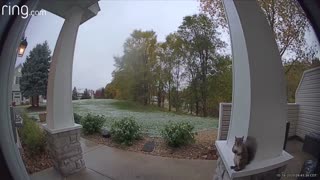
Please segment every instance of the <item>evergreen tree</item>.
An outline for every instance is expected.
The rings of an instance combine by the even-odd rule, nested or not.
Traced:
[[[89,93],[88,89],[85,89],[83,94],[81,98],[82,99],[91,99],[90,93]]]
[[[23,64],[22,71],[21,69],[22,74],[20,86],[21,91],[24,97],[31,97],[32,106],[39,106],[39,95],[45,96],[47,91],[48,76],[50,65],[51,55],[51,51],[49,48],[47,41],[45,41],[45,42],[41,44],[37,44],[30,52],[26,59],[26,60]]]
[[[72,100],[78,100],[78,93],[76,88],[75,86],[72,92]]]

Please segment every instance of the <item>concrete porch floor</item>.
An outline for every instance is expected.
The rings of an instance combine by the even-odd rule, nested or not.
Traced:
[[[45,170],[31,175],[31,180],[59,180],[63,179],[72,180],[132,180],[136,179],[143,180],[212,180],[216,166],[216,161],[198,160],[190,160],[176,159],[147,155],[139,153],[125,151],[97,144],[88,140],[81,138],[81,143],[83,151],[83,154],[87,169],[66,178],[61,177],[59,173],[52,168],[50,168]],[[295,157],[288,165],[285,172],[287,174],[298,174],[305,160],[309,159],[313,159],[313,157],[306,153],[302,152],[302,142],[294,139],[288,141],[287,146],[287,152],[288,152]],[[285,179],[297,179],[295,178],[287,178]]]
[[[210,160],[189,160],[168,158],[148,155],[133,152],[125,151],[97,144],[88,140],[81,138],[81,142],[86,169],[73,175],[63,178],[53,167],[31,175],[31,180],[59,180],[63,179],[72,180],[133,180],[135,179],[144,180],[212,180],[216,166],[216,161]]]
[[[316,158],[311,155],[302,151],[303,143],[302,141],[295,139],[289,139],[287,143],[286,151],[293,156],[294,156],[293,160],[287,165],[285,172],[287,175],[292,176],[296,174],[299,174],[303,165],[306,160],[316,160],[314,159]],[[292,178],[287,177],[286,179],[296,179],[296,177],[292,177]]]

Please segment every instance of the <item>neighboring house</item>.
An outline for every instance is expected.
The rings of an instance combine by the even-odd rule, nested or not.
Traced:
[[[78,89],[77,90],[77,95],[78,99],[81,99],[85,90],[84,88],[80,88]],[[92,90],[88,89],[89,94],[92,100],[93,98],[94,100],[94,90]]]
[[[26,98],[22,96],[22,92],[20,90],[20,82],[22,75],[21,71],[22,67],[22,64],[20,64],[15,68],[14,73],[14,75],[12,87],[12,104],[14,105],[18,105],[29,104],[30,102],[29,98]],[[40,103],[44,103],[47,101],[41,96],[39,96],[39,101]]]
[[[24,103],[30,100],[24,99],[20,90],[20,80],[22,76],[21,69],[22,69],[22,65],[20,64],[15,68],[13,81],[12,88],[12,103],[16,105],[21,105],[23,101],[23,103]]]
[[[94,95],[95,91],[93,90],[88,90],[89,92],[90,97],[91,95],[91,99],[94,99]]]

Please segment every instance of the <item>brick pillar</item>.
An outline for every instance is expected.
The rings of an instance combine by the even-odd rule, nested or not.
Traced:
[[[81,146],[80,143],[80,128],[76,128],[78,129],[74,129],[61,132],[53,132],[46,129],[47,131],[47,140],[49,148],[50,154],[53,158],[54,164],[55,169],[59,171],[63,176],[67,176],[74,173],[79,171],[86,167],[83,159]]]

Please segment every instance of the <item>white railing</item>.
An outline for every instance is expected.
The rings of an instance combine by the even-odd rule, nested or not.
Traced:
[[[228,135],[230,119],[231,117],[232,104],[230,103],[220,103],[219,112],[219,119],[218,134],[217,139],[220,140],[226,140]],[[296,129],[297,123],[299,116],[299,105],[295,103],[288,103],[288,112],[287,121],[291,122],[290,123],[290,127],[288,137],[291,137],[296,135]]]

